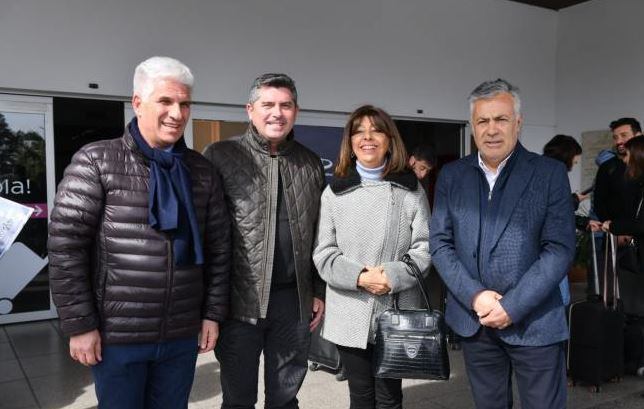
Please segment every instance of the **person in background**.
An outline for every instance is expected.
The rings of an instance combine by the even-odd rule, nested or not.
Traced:
[[[558,134],[553,137],[543,148],[543,155],[560,161],[566,165],[568,172],[572,170],[573,166],[579,163],[582,153],[582,147],[573,137],[568,135]],[[572,193],[573,209],[576,210],[579,208],[579,204],[590,197],[590,192],[586,193],[577,193]]]
[[[49,228],[49,270],[52,295],[57,308],[63,333],[69,337],[71,358],[92,368],[99,408],[186,408],[194,376],[197,353],[211,351],[217,342],[220,324],[228,314],[230,251],[230,225],[220,178],[209,162],[198,153],[186,147],[183,135],[189,116],[194,78],[188,67],[179,61],[166,57],[152,57],[138,65],[134,73],[132,105],[136,115],[127,126],[122,137],[88,144],[75,154],[58,188]]]
[[[421,271],[427,271],[430,261],[428,249],[428,227],[429,209],[427,199],[414,173],[407,168],[407,157],[402,139],[391,117],[381,109],[366,104],[353,111],[345,125],[334,180],[323,192],[321,204],[317,238],[313,258],[320,275],[327,282],[326,307],[322,337],[336,344],[347,376],[352,409],[402,408],[401,379],[374,378],[372,374],[376,320],[381,312],[392,306],[392,294],[400,294],[401,306],[420,307],[420,299],[416,281],[408,265],[400,260],[408,253]]]
[[[436,164],[436,156],[434,147],[428,143],[419,143],[412,151],[408,160],[408,164],[415,174],[418,180],[421,180],[427,177]]]
[[[624,158],[626,152],[625,143],[634,137],[642,134],[641,125],[635,118],[620,118],[610,123],[616,157],[607,161],[600,166],[597,172],[593,197],[593,208],[600,221],[612,220],[629,215],[638,192],[636,187],[624,176],[626,169]],[[618,241],[624,242],[619,238]]]
[[[582,153],[582,149],[578,142],[573,137],[568,135],[558,134],[553,137],[543,148],[543,155],[552,158],[561,162],[566,166],[568,173],[572,170],[573,166],[579,163]],[[570,290],[568,277],[565,277],[560,284],[561,295],[565,305],[570,304]],[[580,202],[587,199],[591,193],[584,194],[573,192],[572,195],[573,210],[576,211],[579,207]],[[587,219],[583,219],[584,226],[576,226],[584,230]]]
[[[233,223],[233,266],[231,274],[231,303],[229,319],[222,325],[220,340],[214,352],[221,366],[222,408],[254,408],[257,401],[260,354],[264,357],[265,407],[270,408],[298,408],[297,395],[307,371],[310,334],[321,321],[324,310],[324,285],[313,265],[311,258],[321,195],[325,182],[322,164],[319,157],[294,139],[293,127],[298,113],[298,96],[294,81],[285,74],[269,73],[257,77],[251,87],[246,108],[250,123],[245,135],[212,144],[203,153],[222,174],[225,196]]]
[[[641,214],[642,202],[644,199],[644,136],[638,136],[631,139],[624,144],[625,150],[624,161],[626,165],[625,176],[635,184],[639,189],[636,202],[637,203],[629,214],[612,220],[607,220],[602,223],[601,230],[605,232],[609,232],[616,235],[620,235],[637,238],[638,248],[641,260],[644,260],[644,215]]]
[[[620,236],[636,239],[637,249],[639,260],[644,260],[644,216],[642,212],[644,197],[644,136],[638,136],[631,139],[624,144],[625,150],[624,161],[626,165],[625,176],[638,187],[639,191],[637,197],[636,204],[629,214],[612,220],[607,220],[602,223],[601,230]],[[624,307],[626,313],[635,314],[639,319],[641,314],[639,306],[644,302],[641,298],[643,282],[641,274],[634,274],[630,272],[620,272],[620,284],[622,300],[625,302]],[[641,356],[639,362],[634,366],[638,376],[644,376],[644,360]],[[628,311],[631,306],[635,307],[635,311]],[[640,271],[644,270],[640,265]]]

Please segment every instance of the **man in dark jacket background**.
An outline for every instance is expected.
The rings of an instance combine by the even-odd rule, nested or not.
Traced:
[[[628,182],[624,175],[626,168],[624,161],[626,150],[624,146],[629,140],[636,136],[642,135],[640,123],[634,118],[624,117],[609,123],[615,147],[616,156],[602,164],[598,169],[593,196],[593,207],[600,221],[612,220],[632,214],[635,198],[639,199],[639,192],[637,186]]]
[[[187,148],[182,135],[190,114],[191,93],[194,80],[189,68],[179,61],[166,57],[152,57],[137,66],[134,76],[132,105],[136,114],[120,138],[88,144],[75,154],[58,188],[49,231],[50,283],[62,330],[70,339],[70,356],[84,365],[92,367],[100,408],[186,408],[193,379],[197,352],[212,351],[218,337],[218,323],[227,316],[230,260],[230,226],[219,176],[209,162],[196,152]]]
[[[264,355],[265,404],[267,408],[298,408],[297,394],[306,374],[310,333],[320,322],[324,308],[323,297],[324,285],[314,268],[311,257],[321,194],[324,184],[323,168],[318,156],[294,140],[292,129],[298,112],[297,93],[293,80],[284,74],[265,74],[254,80],[246,108],[251,124],[244,135],[210,145],[203,154],[212,162],[222,175],[227,205],[233,220],[233,266],[231,274],[231,298],[230,319],[222,325],[220,339],[214,352],[221,366],[222,408],[254,408],[257,398],[259,361],[262,350]]]

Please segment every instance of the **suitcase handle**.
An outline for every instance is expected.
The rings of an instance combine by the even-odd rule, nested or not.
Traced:
[[[617,256],[616,258],[617,247],[615,235],[611,233],[607,233],[606,238],[604,258],[603,285],[603,296],[602,298],[604,307],[608,308],[608,282],[609,252],[610,254],[612,271],[613,285],[613,303],[612,310],[618,310],[619,290],[617,268]],[[594,245],[594,238],[593,243]]]

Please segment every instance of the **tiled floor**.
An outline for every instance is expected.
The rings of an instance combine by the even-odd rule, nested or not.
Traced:
[[[38,408],[57,409],[64,408],[87,409],[96,407],[96,399],[90,371],[68,358],[67,343],[58,330],[56,320],[23,324],[0,325],[0,409]],[[468,409],[473,408],[468,384],[463,369],[462,354],[458,351],[451,351],[452,376],[449,382],[404,381],[405,409]],[[644,408],[644,398],[639,397],[644,390],[644,379],[628,376],[620,382],[604,385],[601,393],[592,393],[585,387],[569,388],[568,408],[575,409]],[[348,394],[346,382],[337,382],[333,376],[322,371],[315,371],[308,374],[299,395],[301,408],[348,408]],[[219,385],[219,365],[210,353],[198,357],[195,379],[190,401],[189,408],[218,408],[221,404],[221,391]],[[263,407],[262,388],[260,384],[260,395],[257,407]],[[520,407],[517,401],[514,407]]]

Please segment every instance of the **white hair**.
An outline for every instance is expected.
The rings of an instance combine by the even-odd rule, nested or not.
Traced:
[[[133,93],[139,96],[141,99],[146,100],[154,90],[154,85],[155,81],[166,78],[175,80],[183,84],[192,90],[194,83],[194,77],[190,69],[184,64],[178,60],[169,57],[161,56],[154,56],[142,62],[136,67],[133,79]]]

